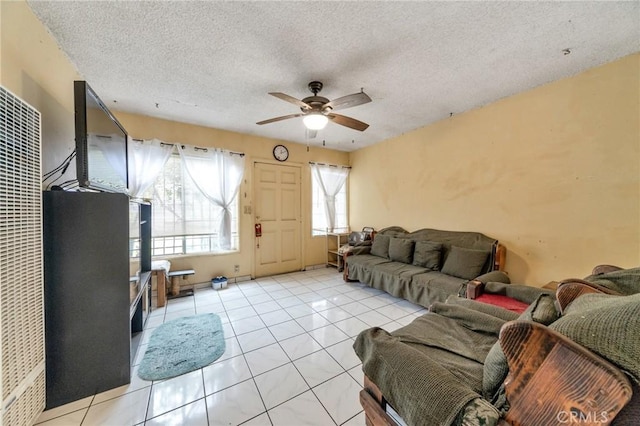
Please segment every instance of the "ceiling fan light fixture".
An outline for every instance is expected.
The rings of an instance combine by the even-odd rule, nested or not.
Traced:
[[[303,116],[303,121],[308,130],[321,130],[325,128],[328,122],[328,117],[320,113],[311,113]]]

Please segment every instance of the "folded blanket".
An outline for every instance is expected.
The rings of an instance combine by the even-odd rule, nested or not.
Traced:
[[[398,338],[379,328],[372,328],[361,332],[354,344],[354,348],[363,363],[363,371],[378,386],[389,402],[409,425],[426,425],[453,424],[459,411],[470,401],[481,396],[437,362],[430,359],[409,345],[401,344]]]
[[[499,329],[506,321],[490,315],[460,306],[437,303],[430,307],[433,311],[416,319],[410,324],[395,331],[391,334],[379,328],[368,329],[360,333],[353,346],[363,365],[363,371],[379,388],[391,404],[408,424],[452,424],[461,409],[472,399],[480,397],[482,390],[483,363],[489,350],[498,339]]]

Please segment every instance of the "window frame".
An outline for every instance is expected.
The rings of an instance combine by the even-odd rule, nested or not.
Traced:
[[[315,216],[314,211],[317,205],[319,205],[323,216],[324,217],[324,195],[315,176],[311,172],[311,186],[310,190],[311,194],[311,207],[310,211],[311,221],[311,236],[314,237],[325,236],[328,232],[326,226],[322,228],[316,227],[314,221]],[[349,223],[349,178],[348,176],[336,197],[336,201],[344,192],[344,226],[338,226],[342,224],[336,220],[336,228],[334,229],[334,233],[350,232]],[[316,193],[320,196],[319,204],[314,201]],[[338,212],[338,202],[336,208],[336,219],[341,215]],[[326,218],[324,218],[324,224],[326,225]]]
[[[209,217],[208,222],[214,226],[211,233],[188,233],[184,231],[186,227],[185,222],[189,209],[189,202],[185,202],[185,191],[189,191],[183,181],[191,179],[188,175],[177,152],[173,152],[168,161],[177,162],[180,169],[180,182],[172,182],[174,190],[176,186],[180,187],[180,199],[179,212],[183,222],[181,226],[183,233],[163,236],[154,236],[153,227],[156,222],[154,207],[157,203],[156,190],[157,180],[164,179],[166,183],[165,167],[154,183],[145,194],[145,198],[151,202],[152,210],[152,237],[151,248],[153,257],[169,258],[195,256],[214,256],[240,252],[240,204],[238,194],[234,199],[231,206],[232,216],[232,240],[234,248],[230,250],[223,250],[216,247],[216,240],[218,236],[217,223],[214,223],[213,215]],[[129,259],[138,259],[140,247],[139,229],[135,229],[134,236],[129,238]],[[189,239],[199,239],[204,240],[208,239],[208,250],[189,251],[190,246],[193,250],[194,244],[188,244]],[[130,210],[130,233],[138,222],[137,207],[135,213]],[[194,183],[190,181],[191,191],[204,199],[198,201],[210,203],[197,188]],[[177,205],[174,200],[173,205]]]

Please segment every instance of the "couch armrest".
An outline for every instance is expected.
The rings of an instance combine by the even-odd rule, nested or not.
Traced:
[[[489,282],[497,282],[509,284],[510,283],[510,279],[506,273],[501,271],[493,271],[481,275],[470,281],[466,285],[466,298],[471,299],[475,299],[483,293],[484,289],[484,285]]]
[[[509,424],[557,424],[573,421],[576,415],[583,416],[581,422],[585,424],[609,424],[631,398],[632,394],[631,384],[625,375],[612,364],[562,335],[539,324],[527,321],[512,321],[502,327],[500,335],[500,344],[508,361],[509,373],[505,381],[505,389],[510,408],[505,418]]]
[[[474,281],[479,281],[485,284],[489,282],[498,282],[507,284],[511,283],[510,279],[506,272],[495,270],[497,271],[492,271],[481,275],[475,278]]]
[[[467,283],[466,288],[466,298],[469,299],[475,299],[480,296],[483,292],[484,287],[484,283],[478,280],[472,280]]]
[[[506,248],[502,244],[498,243],[496,250],[494,261],[493,270],[498,271],[504,271],[505,269],[506,257]]]
[[[611,265],[597,265],[599,266],[594,267],[592,271],[592,275],[597,275],[606,274],[606,273],[618,271],[624,269],[617,266]]]
[[[584,294],[592,293],[609,294],[614,295],[618,293],[599,285],[580,279],[568,279],[560,282],[556,291],[556,297],[561,313],[564,313],[565,308],[575,299]]]

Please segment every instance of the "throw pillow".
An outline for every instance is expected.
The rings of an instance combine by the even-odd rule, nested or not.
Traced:
[[[389,258],[389,249],[390,237],[385,235],[376,235],[373,241],[371,249],[370,254],[381,257],[385,258]]]
[[[640,294],[628,296],[618,296],[594,294],[586,294],[579,297],[568,306],[563,317],[552,324],[550,328],[564,335],[575,342],[587,348],[613,363],[630,374],[636,383],[640,383]]]
[[[488,251],[464,248],[456,246],[452,246],[446,259],[441,272],[445,274],[469,280],[473,279],[479,275],[489,255]]]
[[[401,263],[411,264],[414,248],[414,241],[409,239],[403,238],[391,238],[389,244],[389,257],[392,261],[403,262]]]
[[[413,265],[436,271],[440,269],[440,263],[442,244],[440,243],[429,241],[417,241],[415,244],[415,248],[413,258]]]
[[[483,378],[483,396],[488,400],[493,402],[498,399],[497,393],[501,390],[501,386],[505,379],[508,373],[508,367],[507,360],[501,348],[498,340],[493,346],[487,355],[484,363]],[[544,325],[548,325],[555,321],[558,317],[558,313],[555,307],[555,298],[547,294],[541,294],[518,318],[518,320],[534,321]]]

